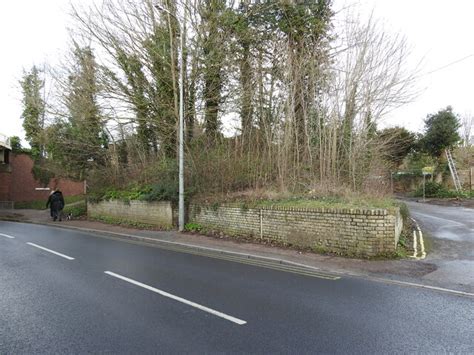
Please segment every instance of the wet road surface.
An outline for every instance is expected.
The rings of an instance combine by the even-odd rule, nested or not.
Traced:
[[[453,207],[425,204],[427,203],[407,202],[411,214],[421,226],[428,244],[428,254],[426,261],[436,264],[437,270],[423,277],[424,280],[442,283],[448,282],[460,286],[467,291],[474,290],[474,209],[459,207]]]
[[[359,278],[297,274],[102,238],[97,238],[87,233],[28,224],[0,222],[0,353],[156,353],[211,352],[282,353],[374,353],[441,352],[474,353],[474,299],[436,291],[377,282]]]

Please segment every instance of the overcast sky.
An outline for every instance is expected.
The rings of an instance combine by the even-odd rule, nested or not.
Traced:
[[[363,12],[369,13],[374,9],[375,17],[380,19],[390,31],[404,33],[413,49],[411,62],[414,67],[423,57],[422,75],[418,83],[421,93],[414,102],[392,112],[386,120],[386,125],[402,125],[411,130],[421,131],[423,127],[423,120],[428,114],[450,105],[461,115],[468,113],[474,114],[474,27],[472,23],[472,17],[474,13],[474,0],[453,0],[449,2],[440,0],[362,0],[358,2]],[[20,119],[21,109],[21,95],[18,82],[21,77],[24,68],[29,69],[34,64],[41,66],[46,62],[54,65],[65,52],[68,40],[67,32],[69,0],[16,0],[2,2],[0,6],[0,43],[2,47],[2,54],[0,58],[0,101],[1,105],[0,132],[9,136],[16,135],[24,137]],[[336,10],[351,1],[336,0]],[[93,0],[82,0],[82,4]]]

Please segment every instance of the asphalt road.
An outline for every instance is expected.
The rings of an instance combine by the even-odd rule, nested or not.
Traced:
[[[474,290],[474,209],[461,207],[452,207],[426,204],[428,203],[407,202],[411,214],[418,222],[421,226],[428,244],[428,256],[426,261],[436,265],[436,271],[424,276],[424,280],[440,283],[451,283],[453,287],[458,286],[466,290]]]
[[[0,353],[12,354],[27,353],[184,353],[222,352],[271,353],[377,353],[441,352],[474,353],[474,298],[431,290],[347,277],[335,279],[286,272],[250,265],[91,236],[85,233],[30,224],[0,222],[0,348]]]

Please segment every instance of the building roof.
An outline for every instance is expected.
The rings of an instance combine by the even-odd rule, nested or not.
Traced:
[[[11,150],[11,146],[10,139],[9,137],[1,133],[0,134],[0,147],[6,148],[10,150]]]

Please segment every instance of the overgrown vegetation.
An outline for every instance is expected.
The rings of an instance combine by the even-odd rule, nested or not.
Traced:
[[[31,150],[23,147],[21,143],[21,139],[17,136],[13,136],[11,137],[10,138],[10,145],[11,143],[12,152],[18,154],[30,154],[31,152]]]
[[[200,233],[199,232],[204,232],[204,228],[198,223],[188,223],[184,225],[185,231]]]
[[[400,234],[398,244],[395,253],[392,257],[399,258],[407,258],[409,254],[410,247],[409,242],[413,237],[413,231],[415,227],[413,222],[410,217],[410,213],[408,208],[406,204],[399,202],[398,205],[403,222],[403,226],[402,230]]]
[[[64,214],[66,215],[70,214],[72,218],[79,218],[87,215],[87,206],[85,201],[80,201],[80,203],[77,203],[73,205],[66,205],[63,211]]]
[[[423,189],[425,193],[426,198],[427,197],[456,197],[453,195],[456,191],[451,191],[447,189],[440,184],[432,181],[428,181],[425,183],[424,190],[422,186],[421,186],[415,191],[414,196],[417,197],[421,197],[423,196]]]
[[[129,201],[133,200],[154,201],[169,201],[176,202],[178,197],[176,182],[168,185],[164,184],[142,185],[132,184],[121,189],[118,189],[113,187],[109,187],[101,191],[96,191],[88,196],[89,202],[97,202],[101,200],[114,200]]]
[[[396,170],[408,155],[422,168],[428,155],[439,157],[441,150],[457,144],[458,118],[450,107],[427,117],[424,137],[418,137],[400,126],[379,130],[378,125],[386,113],[414,98],[416,72],[407,67],[409,52],[406,40],[400,35],[387,32],[373,17],[364,18],[350,10],[338,11],[330,0],[292,1],[163,0],[157,1],[104,0],[99,7],[72,6],[71,50],[61,65],[46,73],[34,67],[21,79],[24,97],[22,118],[33,155],[39,156],[37,172],[45,181],[50,174],[87,179],[91,201],[105,199],[176,200],[177,157],[180,73],[183,69],[184,108],[185,174],[187,196],[223,196],[244,191],[276,191],[277,199],[284,201],[288,195],[300,197],[316,190],[320,196],[338,196],[337,190],[380,197],[390,192],[390,172]],[[47,78],[50,83],[48,101],[41,94]],[[180,53],[180,41],[184,42],[184,52]],[[182,54],[183,66],[177,61]]]
[[[461,182],[464,186],[464,190],[459,192],[450,189],[451,172],[445,155],[447,150],[452,151],[457,171],[468,170],[474,165],[474,148],[467,137],[469,136],[474,122],[472,118],[466,115],[462,118],[453,111],[452,107],[448,106],[434,114],[429,114],[425,121],[425,133],[418,136],[414,145],[401,166],[402,170],[400,174],[392,174],[392,179],[396,181],[417,178],[418,188],[413,192],[414,196],[419,197],[423,196],[423,170],[427,176],[426,191],[426,197],[447,198],[452,197],[471,198],[469,173],[465,175]],[[459,133],[460,127],[462,132],[463,141]],[[434,179],[441,182],[433,182]]]
[[[446,187],[439,183],[431,181],[427,181],[425,184],[425,197],[432,198],[470,198],[474,197],[474,191],[458,191],[446,188]],[[423,186],[420,186],[413,194],[414,197],[423,197]]]
[[[405,138],[411,136],[388,131],[378,133],[377,124],[388,110],[412,99],[415,73],[405,67],[408,54],[407,44],[401,36],[388,33],[374,18],[363,18],[348,11],[336,13],[331,0],[291,1],[185,1],[160,0],[161,11],[152,1],[104,0],[101,6],[86,8],[79,6],[72,8],[72,48],[63,65],[46,73],[33,68],[21,82],[26,83],[24,123],[28,130],[27,138],[42,157],[41,167],[54,173],[87,179],[92,200],[106,198],[156,200],[176,198],[176,181],[177,125],[179,114],[179,42],[184,39],[185,142],[186,188],[188,195],[212,195],[262,189],[277,191],[281,199],[288,194],[299,196],[315,189],[328,192],[340,188],[359,193],[388,192],[389,165],[394,161],[398,163],[407,150]],[[38,93],[44,85],[46,75],[51,83],[51,98],[44,103]],[[402,143],[386,155],[379,154],[381,148],[395,139]],[[335,16],[347,25],[335,29]],[[39,98],[30,106],[29,96]]]
[[[14,203],[14,208],[17,209],[34,209],[41,210],[46,209],[46,201],[37,200],[35,201],[19,201]]]

